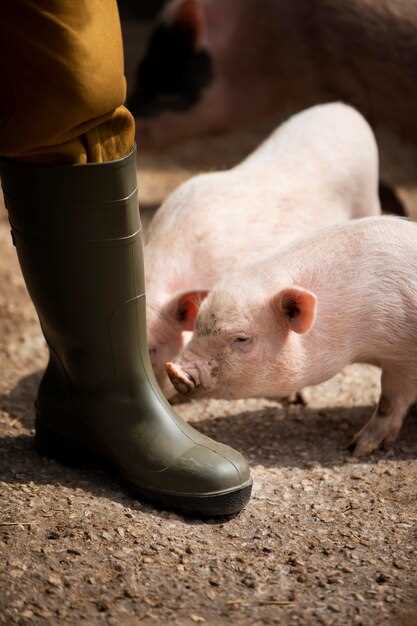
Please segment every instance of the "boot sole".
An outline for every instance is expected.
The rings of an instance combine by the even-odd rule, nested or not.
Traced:
[[[181,494],[152,490],[138,486],[122,476],[118,470],[107,460],[91,453],[92,452],[69,439],[37,424],[35,436],[35,449],[43,457],[55,460],[69,467],[75,468],[97,466],[109,470],[112,474],[117,473],[119,480],[127,489],[132,496],[145,500],[160,508],[171,510],[175,510],[187,515],[203,517],[218,517],[231,516],[240,512],[246,505],[250,499],[252,488],[252,479],[238,488],[212,494]]]

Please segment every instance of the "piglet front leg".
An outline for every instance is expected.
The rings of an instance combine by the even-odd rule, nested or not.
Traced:
[[[355,436],[349,449],[355,457],[367,456],[380,447],[387,449],[394,443],[401,429],[404,419],[410,406],[416,398],[417,392],[417,379],[404,372],[400,376],[398,370],[394,373],[384,370],[382,375],[381,386],[381,396],[377,407],[371,418]]]

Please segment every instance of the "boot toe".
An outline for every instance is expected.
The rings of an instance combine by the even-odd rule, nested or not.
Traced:
[[[195,445],[182,455],[171,469],[178,477],[179,481],[176,485],[180,485],[183,492],[202,496],[211,494],[222,493],[242,488],[250,482],[250,473],[248,464],[240,453],[223,445],[220,450],[216,449],[220,446],[216,446],[212,449],[202,445]]]
[[[252,480],[247,462],[241,454],[227,446],[215,444],[214,449],[198,443],[182,454],[171,466],[154,476],[152,488],[138,489],[141,495],[154,502],[193,516],[205,517],[212,516],[228,516],[236,514],[242,510],[250,499],[252,487]],[[163,491],[159,490],[163,484]]]

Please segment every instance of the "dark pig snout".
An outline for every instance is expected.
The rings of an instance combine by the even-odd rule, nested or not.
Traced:
[[[183,395],[189,394],[195,390],[197,386],[197,382],[193,376],[174,363],[169,362],[165,364],[166,371],[171,381],[177,392]]]

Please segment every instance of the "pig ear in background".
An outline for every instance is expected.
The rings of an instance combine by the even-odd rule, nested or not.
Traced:
[[[317,307],[317,299],[315,295],[309,291],[300,287],[296,287],[287,288],[278,293],[274,298],[273,303],[281,318],[283,315],[291,331],[301,334],[307,333],[314,325],[316,317]]]
[[[194,291],[190,292],[186,292],[180,296],[177,303],[176,318],[181,324],[184,331],[190,331],[194,330],[195,323],[201,303],[206,297],[208,295],[208,291]]]
[[[171,25],[183,28],[193,33],[196,46],[199,47],[203,44],[203,40],[205,31],[205,26],[203,10],[200,0],[175,0],[168,5],[165,14],[165,21]]]

